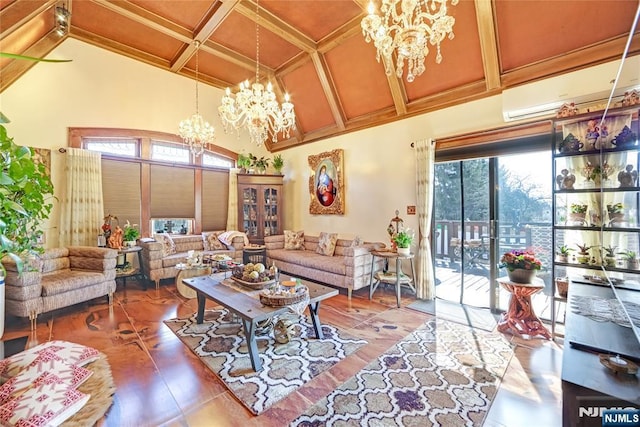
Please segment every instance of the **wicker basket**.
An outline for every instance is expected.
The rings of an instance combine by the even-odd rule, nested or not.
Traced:
[[[260,302],[264,305],[274,307],[282,307],[301,302],[309,297],[309,289],[305,286],[301,286],[297,288],[295,293],[290,293],[272,294],[263,292],[259,294]]]
[[[556,288],[557,292],[560,297],[566,298],[568,294],[569,279],[565,278],[556,278],[555,280]]]
[[[275,279],[269,280],[270,281],[258,282],[248,282],[240,279],[236,277],[232,276],[231,279],[240,284],[251,289],[258,290],[266,289],[270,286],[275,283]]]

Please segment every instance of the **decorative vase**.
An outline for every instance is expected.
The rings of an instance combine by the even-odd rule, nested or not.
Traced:
[[[533,279],[536,275],[536,270],[516,269],[512,270],[508,270],[508,276],[511,281],[517,283],[527,284],[531,283]]]
[[[136,240],[131,240],[133,241],[125,241],[124,243],[125,247],[130,247],[128,248],[136,246]]]
[[[405,256],[409,256],[410,254],[410,249],[409,247],[405,248],[402,248],[398,247],[397,250],[398,255]]]

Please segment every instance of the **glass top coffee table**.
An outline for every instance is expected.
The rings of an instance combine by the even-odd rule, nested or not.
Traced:
[[[258,351],[256,340],[256,332],[257,324],[278,315],[291,312],[288,306],[278,307],[264,306],[257,295],[260,292],[248,288],[244,290],[241,285],[230,286],[221,282],[226,279],[222,273],[185,279],[183,283],[197,293],[198,308],[196,320],[198,324],[203,324],[206,299],[214,301],[239,317],[242,321],[249,354],[252,366],[255,371],[261,371],[262,365]],[[338,295],[339,290],[304,280],[299,281],[309,289],[308,309],[317,339],[324,339],[319,316],[320,301]]]

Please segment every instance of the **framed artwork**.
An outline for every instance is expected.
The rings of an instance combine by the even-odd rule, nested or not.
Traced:
[[[328,152],[309,156],[308,160],[312,173],[309,179],[309,185],[310,201],[309,212],[312,214],[344,214],[345,202],[344,203],[343,153],[343,149],[338,149]]]

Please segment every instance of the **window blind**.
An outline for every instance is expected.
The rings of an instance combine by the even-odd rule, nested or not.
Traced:
[[[126,162],[114,160],[102,159],[102,180],[104,211],[104,216],[110,214],[118,217],[118,223],[122,228],[128,219],[133,224],[141,225],[141,187],[140,183],[141,171],[139,163]]]
[[[151,165],[150,170],[150,213],[152,218],[195,218],[194,170],[189,168],[185,168],[157,165]]]
[[[229,190],[229,171],[224,171],[203,170],[202,183],[202,231],[225,230],[228,210]]]

